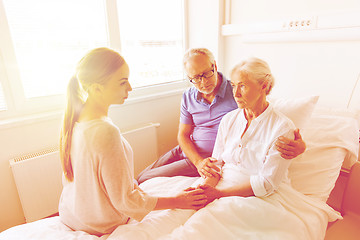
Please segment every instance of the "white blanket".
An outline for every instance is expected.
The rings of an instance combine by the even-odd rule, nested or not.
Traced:
[[[116,239],[125,240],[168,239],[191,240],[196,239],[201,240],[222,239],[226,240],[235,239],[287,239],[305,239],[316,240],[324,238],[328,221],[333,221],[341,216],[323,202],[297,192],[287,185],[281,185],[279,191],[266,198],[250,197],[246,198],[238,197],[227,197],[216,200],[199,211],[187,210],[168,210],[154,211],[149,214],[140,222],[132,220],[126,225],[119,226],[112,234],[103,236],[100,238],[81,231],[74,231],[62,224],[59,217],[50,218],[14,227],[0,233],[0,240],[19,240],[23,239],[30,240],[95,240]],[[180,177],[154,178],[141,184],[141,188],[154,195],[161,196],[170,196],[195,183],[198,178]]]
[[[82,231],[74,231],[62,223],[59,216],[47,218],[33,222],[20,225],[11,228],[4,231],[0,233],[0,240],[104,240],[110,235],[105,235],[101,237],[94,236]]]
[[[323,202],[306,196],[285,185],[281,187],[277,193],[265,198],[250,197],[246,198],[238,197],[229,197],[216,200],[199,211],[187,210],[168,210],[154,211],[149,214],[140,222],[132,220],[126,225],[120,225],[111,235],[105,235],[100,238],[81,231],[74,231],[62,224],[59,217],[49,218],[11,228],[0,234],[0,240],[103,240],[107,239],[136,240],[157,239],[202,240],[261,239],[281,239],[318,240],[324,238],[328,220],[333,221],[340,216]],[[157,196],[169,196],[193,184],[199,178],[179,177],[170,178],[155,178],[145,182],[140,186],[146,191]]]
[[[312,239],[316,240],[324,238],[328,220],[333,221],[341,216],[323,202],[306,196],[293,190],[290,186],[282,185],[279,191],[266,198],[250,197],[246,198],[238,197],[228,197],[217,200],[197,212],[192,210],[171,210],[155,211],[146,216],[141,222],[131,221],[126,225],[120,226],[110,235],[108,239],[177,239],[181,240],[192,239],[217,239],[287,239]],[[182,177],[175,177],[171,178],[155,178],[145,182],[140,186],[146,191],[152,194],[160,196],[166,196],[171,195],[193,184],[196,178]]]

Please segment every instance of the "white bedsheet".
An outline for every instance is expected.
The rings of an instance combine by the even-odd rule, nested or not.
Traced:
[[[168,210],[154,211],[149,214],[140,222],[132,220],[126,225],[119,226],[112,234],[99,237],[90,235],[81,231],[74,231],[62,224],[59,217],[53,217],[30,223],[17,226],[0,233],[0,240],[76,240],[111,240],[115,239],[126,240],[166,239],[193,240],[206,240],[257,239],[287,239],[316,240],[324,238],[328,220],[335,220],[339,215],[324,203],[301,194],[294,198],[293,191],[290,187],[283,186],[278,193],[265,198],[250,197],[246,198],[238,197],[227,197],[215,201],[199,211],[187,210]],[[199,178],[179,177],[171,178],[155,178],[145,182],[140,186],[146,191],[157,196],[169,196],[193,184]]]
[[[223,239],[287,239],[312,239],[316,240],[324,238],[328,220],[333,221],[341,216],[324,203],[316,199],[311,198],[295,191],[290,187],[282,185],[278,193],[265,198],[250,197],[246,198],[238,197],[229,197],[220,199],[215,201],[199,211],[185,210],[173,210],[155,211],[146,216],[141,222],[132,221],[126,225],[120,226],[109,236],[108,240],[115,239],[177,239],[182,240],[191,239],[212,239],[216,240]],[[155,178],[145,182],[140,186],[146,191],[153,194],[165,196],[172,194],[192,184],[197,178],[179,177],[171,178]]]
[[[29,223],[16,226],[4,231],[0,233],[0,240],[105,240],[110,235],[105,235],[101,237],[94,236],[86,233],[82,231],[74,231],[66,226],[60,220],[59,216],[44,219]]]

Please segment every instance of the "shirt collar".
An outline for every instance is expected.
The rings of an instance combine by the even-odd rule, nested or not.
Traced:
[[[226,88],[228,84],[227,82],[229,81],[225,78],[225,76],[220,72],[218,72],[221,78],[222,78],[222,82],[218,91],[216,95],[222,98],[224,98],[226,93]]]
[[[273,108],[271,104],[269,102],[269,106],[265,109],[265,111],[260,114],[257,118],[253,119],[254,122],[258,122],[262,121],[262,119],[266,118],[272,110],[272,108]]]

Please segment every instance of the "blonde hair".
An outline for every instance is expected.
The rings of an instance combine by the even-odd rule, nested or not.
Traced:
[[[187,50],[185,54],[184,53],[183,61],[183,65],[185,69],[187,63],[192,57],[196,56],[203,55],[208,57],[209,61],[211,64],[215,64],[215,59],[213,54],[212,53],[212,52],[205,48],[194,48]]]
[[[266,95],[268,95],[274,86],[275,80],[272,74],[269,66],[265,61],[255,57],[251,57],[242,61],[238,64],[234,66],[231,72],[231,76],[232,75],[239,72],[243,75],[253,79],[257,81],[260,84],[264,83],[266,80],[268,83],[266,91]]]
[[[60,137],[60,155],[62,167],[65,177],[69,181],[73,181],[74,177],[70,154],[71,150],[71,145],[73,130],[73,128],[78,119],[84,104],[87,98],[87,90],[91,84],[96,83],[101,84],[105,84],[112,74],[122,66],[126,62],[118,52],[108,48],[97,48],[90,51],[78,62],[74,76],[69,81],[67,89],[67,100]]]

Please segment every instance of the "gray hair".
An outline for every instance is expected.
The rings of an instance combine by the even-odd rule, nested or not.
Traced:
[[[244,75],[252,78],[258,82],[260,84],[261,84],[266,81],[269,83],[266,92],[267,96],[269,94],[274,85],[275,80],[272,74],[269,66],[265,61],[255,57],[245,59],[238,64],[234,66],[231,72],[231,76],[235,73],[239,72]]]
[[[205,48],[194,48],[187,50],[185,54],[184,53],[183,62],[184,69],[187,63],[192,57],[202,55],[207,56],[211,64],[215,64],[215,60],[214,56],[211,51]]]

